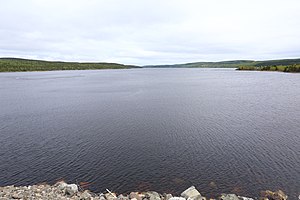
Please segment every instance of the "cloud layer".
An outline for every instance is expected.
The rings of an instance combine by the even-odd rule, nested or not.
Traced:
[[[0,57],[19,57],[54,60],[77,61],[101,61],[143,65],[154,64],[167,64],[200,61],[210,61],[240,59],[272,59],[300,57],[300,0],[294,0],[192,0],[74,0],[0,0]]]

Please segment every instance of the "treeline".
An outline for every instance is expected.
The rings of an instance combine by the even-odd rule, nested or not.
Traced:
[[[240,66],[236,69],[239,70],[247,70],[264,71],[273,71],[290,72],[300,72],[300,64],[295,64],[291,65],[284,65],[262,66]]]
[[[153,65],[145,66],[143,67],[154,68],[237,68],[241,66],[246,66],[251,68],[251,67],[255,66],[259,67],[260,66],[282,66],[280,65],[288,66],[300,63],[300,59],[282,59],[280,60],[267,60],[263,61],[247,60],[234,60],[230,61],[212,62],[198,62],[181,64],[165,65]]]
[[[0,72],[5,72],[38,71],[43,71],[64,70],[83,70],[104,69],[120,69],[137,68],[137,66],[119,64],[115,63],[91,63],[69,62],[62,62],[50,61],[32,60],[13,58],[0,58]]]
[[[255,63],[255,61],[247,60],[233,60],[235,61],[230,61],[212,62],[201,62],[189,63],[181,64],[163,65],[154,65],[142,66],[145,68],[236,68],[242,65],[254,65]]]

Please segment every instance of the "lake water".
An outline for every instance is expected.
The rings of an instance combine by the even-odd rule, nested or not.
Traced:
[[[203,195],[210,196],[224,192],[231,192],[247,196],[258,196],[260,191],[268,189],[273,190],[282,189],[294,200],[300,193],[300,74],[265,72],[236,71],[232,69],[131,69],[123,70],[67,71],[11,73],[0,73],[0,185],[22,185],[46,182],[52,183],[61,179],[71,182],[89,182],[91,191],[102,192],[107,188],[118,193],[146,190],[179,193],[191,185],[195,185]]]

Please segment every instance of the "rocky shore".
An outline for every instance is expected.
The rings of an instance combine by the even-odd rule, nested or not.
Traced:
[[[180,196],[174,196],[171,194],[160,194],[154,191],[142,192],[132,192],[129,194],[120,194],[118,195],[106,189],[105,193],[96,194],[87,190],[84,190],[79,186],[75,184],[68,184],[62,181],[52,185],[44,184],[28,186],[22,186],[18,187],[14,186],[10,186],[0,187],[0,200],[22,199],[23,200],[210,200],[202,195],[193,185],[189,188],[182,192]],[[281,190],[274,192],[268,190],[261,192],[261,197],[257,198],[252,198],[239,196],[235,194],[222,194],[216,199],[221,200],[253,200],[257,199],[262,200],[285,200],[289,198]]]

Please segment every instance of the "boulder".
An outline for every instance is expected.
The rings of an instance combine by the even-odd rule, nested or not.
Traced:
[[[157,192],[151,191],[145,193],[145,197],[150,200],[161,200],[160,196]]]
[[[107,199],[103,196],[100,196],[99,199],[101,200],[105,200]]]
[[[168,200],[173,197],[172,194],[164,194],[164,200]]]
[[[106,193],[105,196],[106,200],[116,200],[117,199],[115,193]]]
[[[172,197],[168,200],[187,200],[183,197]]]
[[[66,189],[66,188],[68,184],[62,181],[62,182],[59,182],[55,186],[57,186],[58,189],[60,190],[63,190]],[[30,186],[29,186],[30,187]],[[30,189],[30,188],[29,189]]]
[[[128,196],[125,196],[121,194],[116,198],[119,200],[129,200]]]
[[[223,200],[240,200],[237,195],[233,194],[221,194],[221,197],[218,199]]]
[[[71,196],[78,192],[78,186],[75,184],[68,184],[65,189],[66,189],[66,194],[71,195]]]
[[[190,187],[181,193],[181,196],[187,199],[194,200],[196,200],[201,199],[201,195],[199,191],[193,186]]]
[[[253,200],[255,199],[247,197],[239,196],[237,197],[241,200]]]

